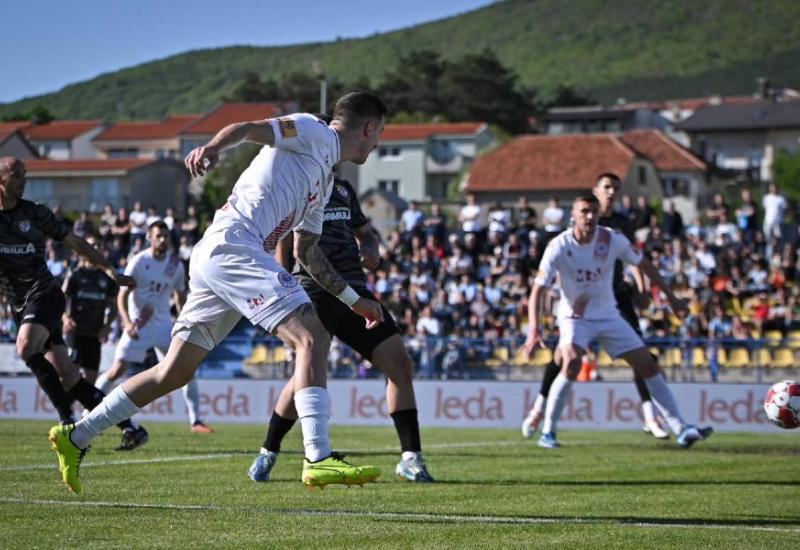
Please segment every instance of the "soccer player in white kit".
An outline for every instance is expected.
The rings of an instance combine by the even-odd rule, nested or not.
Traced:
[[[166,223],[158,219],[147,228],[147,235],[150,246],[135,255],[126,266],[125,274],[137,280],[137,287],[132,290],[123,287],[117,297],[118,310],[123,327],[123,333],[116,347],[113,366],[98,378],[97,386],[107,394],[111,391],[131,364],[143,363],[150,348],[154,348],[161,358],[165,355],[170,345],[173,322],[170,310],[173,301],[179,314],[186,300],[185,270],[178,255],[170,252],[170,233]],[[193,377],[183,388],[183,395],[188,409],[190,429],[196,433],[212,433],[212,429],[203,422],[200,416],[200,398],[197,377]],[[136,437],[147,439],[146,432],[131,435],[133,447],[143,444],[136,441]]]
[[[362,165],[376,146],[383,128],[386,108],[377,96],[368,92],[353,92],[337,100],[330,126],[309,113],[230,125],[186,157],[186,165],[194,177],[202,175],[216,164],[221,150],[247,140],[265,146],[238,179],[227,202],[219,209],[201,241],[194,248],[190,262],[190,293],[175,327],[167,356],[155,367],[130,378],[105,398],[102,404],[75,425],[52,427],[49,437],[58,456],[63,481],[75,492],[80,492],[79,465],[91,441],[104,429],[134,414],[153,400],[187,383],[209,351],[227,335],[243,315],[295,349],[295,405],[302,428],[305,453],[302,481],[309,487],[330,484],[361,484],[376,480],[381,471],[371,466],[353,466],[331,451],[329,436],[330,399],[326,388],[329,335],[315,313],[309,298],[296,279],[273,258],[278,241],[290,231],[295,230],[295,257],[321,286],[365,318],[368,327],[375,327],[384,319],[379,303],[360,296],[339,276],[317,244],[322,231],[324,207],[331,195],[334,164],[348,160]]]
[[[540,447],[557,448],[556,426],[565,405],[568,392],[580,369],[581,360],[591,341],[597,340],[613,358],[622,358],[643,377],[654,402],[676,436],[678,444],[686,448],[710,434],[712,430],[688,425],[683,419],[670,389],[642,340],[620,314],[612,288],[615,261],[620,260],[638,267],[657,286],[665,293],[672,309],[677,313],[684,312],[686,307],[663,281],[655,267],[621,234],[597,224],[599,217],[599,201],[594,195],[586,194],[575,199],[572,209],[573,227],[561,233],[547,245],[529,299],[529,332],[523,348],[530,358],[536,347],[544,346],[540,332],[539,312],[545,288],[550,286],[558,274],[561,297],[557,313],[560,335],[558,345],[563,367],[550,388]]]

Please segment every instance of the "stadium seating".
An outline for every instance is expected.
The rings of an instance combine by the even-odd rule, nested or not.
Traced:
[[[751,366],[750,354],[746,347],[736,347],[727,351],[725,358],[720,360],[723,367],[728,368],[746,368]]]

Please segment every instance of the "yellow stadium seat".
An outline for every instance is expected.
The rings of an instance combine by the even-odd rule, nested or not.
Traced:
[[[545,367],[552,361],[553,357],[553,351],[549,348],[538,348],[535,352],[530,362],[531,365],[537,367]]]
[[[772,355],[768,348],[762,348],[757,351],[756,356],[756,365],[760,367],[768,367],[772,364],[773,360]]]
[[[268,351],[266,346],[262,344],[258,344],[254,346],[250,356],[245,360],[245,365],[262,365],[268,363]]]
[[[781,331],[777,330],[770,330],[765,332],[764,337],[768,342],[769,344],[774,345],[779,343],[783,339],[783,335]]]
[[[692,347],[691,363],[693,368],[707,368],[708,364],[704,348],[700,347]]]
[[[775,350],[772,359],[771,366],[775,368],[794,368],[796,365],[794,350],[787,347],[780,347]]]
[[[800,348],[800,331],[796,330],[787,332],[787,343],[789,347],[796,349]]]
[[[492,356],[486,360],[486,365],[494,368],[503,366],[509,364],[510,355],[507,347],[501,346],[499,347],[495,347],[492,352]]]
[[[601,349],[597,355],[597,366],[602,368],[603,367],[609,367],[613,366],[614,361],[611,357],[606,351],[605,349]]]
[[[282,363],[287,360],[286,353],[286,348],[282,345],[278,345],[272,348],[272,363]]]
[[[745,368],[750,366],[750,355],[747,349],[739,347],[741,348],[734,348],[728,351],[724,363],[721,359],[721,364],[726,368]]]

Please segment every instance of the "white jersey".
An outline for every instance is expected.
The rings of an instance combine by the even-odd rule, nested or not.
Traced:
[[[619,315],[613,290],[614,265],[617,259],[637,266],[641,261],[642,256],[624,235],[605,227],[598,227],[590,243],[582,245],[577,242],[571,229],[562,232],[547,245],[535,281],[538,285],[549,287],[558,273],[561,297],[557,315],[559,319],[609,319]]]
[[[171,326],[172,320],[170,315],[171,297],[173,291],[185,292],[185,272],[184,267],[178,255],[170,253],[162,260],[157,260],[149,248],[136,254],[126,266],[125,273],[136,280],[137,286],[128,296],[128,310],[131,321],[141,328],[147,325],[164,325]]]
[[[315,116],[302,113],[269,120],[275,135],[275,147],[265,146],[238,179],[225,205],[217,211],[212,224],[206,233],[213,233],[238,224],[258,238],[267,253],[273,254],[278,243],[292,228],[300,228],[321,235],[324,209],[332,191],[333,167],[340,159],[340,146],[337,133]]]

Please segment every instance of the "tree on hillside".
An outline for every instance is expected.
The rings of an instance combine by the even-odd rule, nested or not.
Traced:
[[[22,121],[27,120],[35,124],[45,124],[50,122],[56,118],[47,108],[41,105],[37,105],[27,112],[13,112],[7,115],[0,117],[0,121],[8,122],[15,121]]]
[[[446,64],[441,58],[439,53],[429,50],[416,50],[401,58],[393,72],[389,73],[379,87],[377,92],[386,104],[393,118],[396,112],[409,114],[418,113],[428,118],[444,113],[446,100],[440,93],[439,87],[445,71]]]
[[[478,54],[469,54],[455,62],[448,63],[441,81],[440,93],[446,102],[445,115],[449,120],[456,121],[475,120],[493,123],[513,134],[524,133],[528,128],[528,118],[535,110],[533,103],[517,88],[517,74],[504,66],[492,51],[486,50]]]
[[[790,153],[785,149],[781,149],[777,154],[773,163],[774,181],[779,187],[782,193],[795,200],[800,200],[800,151]]]
[[[583,93],[568,85],[559,84],[551,94],[543,98],[538,107],[540,112],[545,112],[551,108],[560,107],[574,107],[581,106],[596,105],[597,101],[593,99],[590,95]]]
[[[247,72],[243,80],[230,96],[226,96],[223,100],[233,102],[257,102],[274,101],[280,96],[280,90],[278,84],[273,80],[262,81],[256,73],[252,72]]]

